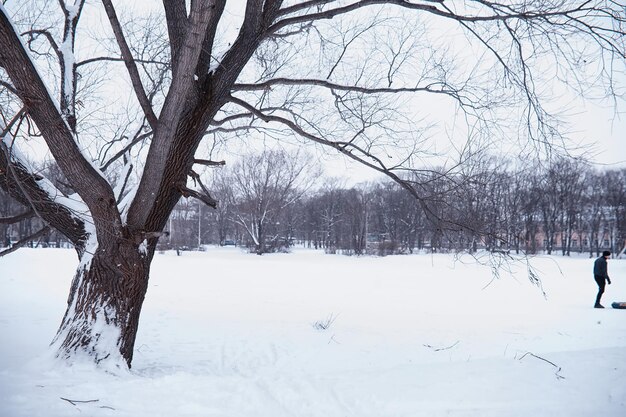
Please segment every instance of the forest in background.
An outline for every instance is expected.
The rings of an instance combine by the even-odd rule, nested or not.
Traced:
[[[389,255],[425,250],[434,252],[487,250],[531,254],[543,252],[553,254],[588,253],[591,257],[608,248],[617,255],[624,250],[626,239],[626,169],[598,169],[582,161],[562,158],[548,164],[538,164],[525,168],[513,167],[502,159],[494,158],[453,174],[444,169],[416,172],[414,181],[423,184],[421,193],[426,203],[421,205],[398,184],[386,179],[348,186],[340,179],[321,176],[311,158],[282,151],[268,151],[246,156],[231,166],[213,169],[210,188],[218,204],[214,210],[196,200],[181,198],[169,219],[165,235],[160,239],[159,250],[202,250],[205,245],[242,246],[255,253],[286,251],[295,244],[323,250],[329,253]],[[70,247],[69,242],[55,230],[35,238],[31,235],[42,227],[40,220],[0,189],[0,234],[5,251],[10,250],[11,245],[26,239],[31,247]],[[58,167],[43,168],[61,189],[64,183]],[[23,217],[18,223],[11,224],[17,216]]]

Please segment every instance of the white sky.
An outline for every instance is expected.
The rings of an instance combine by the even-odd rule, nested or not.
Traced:
[[[571,117],[574,127],[578,131],[572,134],[584,145],[592,147],[585,155],[595,163],[609,167],[622,167],[626,166],[626,104],[622,100],[621,107],[622,114],[617,114],[614,108],[607,106],[601,106],[588,102],[576,108],[580,112]]]

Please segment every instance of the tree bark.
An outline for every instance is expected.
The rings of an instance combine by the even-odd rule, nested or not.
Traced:
[[[147,289],[150,265],[154,252],[154,243],[149,250],[145,244],[138,245],[122,240],[111,241],[105,246],[100,245],[92,254],[89,247],[82,258],[72,283],[66,312],[56,336],[52,343],[59,357],[67,359],[85,354],[95,363],[118,368],[131,365],[141,309]]]

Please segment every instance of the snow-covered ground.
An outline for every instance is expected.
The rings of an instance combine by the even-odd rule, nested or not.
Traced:
[[[154,261],[131,372],[111,374],[82,363],[69,367],[53,359],[48,347],[61,320],[76,259],[71,249],[22,250],[0,260],[0,417],[110,416],[153,417],[159,416],[300,417],[309,416],[402,417],[472,416],[489,417],[626,416],[626,310],[592,309],[596,288],[591,274],[592,258],[538,257],[531,261],[541,274],[544,292],[529,283],[522,266],[513,277],[503,272],[495,281],[490,268],[450,255],[424,255],[357,258],[300,249],[291,254],[256,256],[231,248],[213,248],[204,253],[158,254]],[[603,299],[606,307],[614,300],[626,300],[626,261],[610,260],[608,273],[614,278]],[[315,328],[330,321],[327,330]]]

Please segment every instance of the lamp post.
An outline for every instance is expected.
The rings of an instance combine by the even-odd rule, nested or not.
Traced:
[[[201,210],[202,206],[201,201],[198,201],[198,249],[200,252],[201,248]]]

